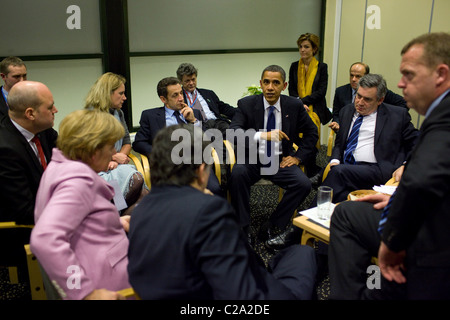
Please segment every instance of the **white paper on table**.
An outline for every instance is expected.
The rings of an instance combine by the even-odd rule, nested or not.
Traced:
[[[382,185],[378,186],[374,186],[373,189],[375,191],[386,194],[391,195],[394,193],[397,187],[398,186],[393,186]]]
[[[329,229],[330,225],[331,214],[329,219],[319,219],[317,211],[317,207],[315,207],[300,212],[300,214],[305,216],[317,223]],[[336,205],[332,203],[330,205],[330,211],[333,212]]]

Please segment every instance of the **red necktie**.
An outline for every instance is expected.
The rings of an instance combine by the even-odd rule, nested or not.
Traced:
[[[34,136],[31,141],[34,142],[37,148],[39,156],[41,163],[42,166],[44,170],[46,169],[47,165],[44,153],[39,139],[37,136]]]

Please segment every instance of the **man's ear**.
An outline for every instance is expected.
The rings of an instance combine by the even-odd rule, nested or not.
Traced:
[[[167,99],[163,96],[158,97],[160,98],[160,99],[164,104],[165,106],[167,102]]]
[[[25,113],[25,117],[30,120],[35,120],[35,116],[34,114],[35,112],[33,108],[30,107],[26,109],[24,115]]]
[[[436,69],[437,75],[437,85],[440,85],[445,82],[449,80],[449,66],[444,64],[440,64]]]
[[[210,167],[205,163],[203,163],[198,167],[197,171],[197,175],[198,183],[201,187],[206,188],[209,178],[210,171]]]

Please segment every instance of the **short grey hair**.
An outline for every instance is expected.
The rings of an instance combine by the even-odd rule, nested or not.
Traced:
[[[385,97],[387,91],[387,87],[386,82],[382,76],[378,74],[370,74],[370,73],[365,75],[359,80],[358,87],[369,88],[377,87],[377,99],[380,100],[380,99]]]

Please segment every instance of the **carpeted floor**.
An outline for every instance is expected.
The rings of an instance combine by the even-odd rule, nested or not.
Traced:
[[[254,247],[255,251],[260,255],[263,261],[267,262],[276,252],[266,248],[265,243],[260,242],[256,236],[260,226],[266,221],[277,205],[279,193],[279,188],[272,184],[265,184],[263,185],[256,185],[252,186],[250,204],[252,221],[251,230],[255,242]],[[327,300],[329,295],[329,279],[327,269],[327,256],[320,253],[323,252],[323,248],[319,251],[318,244],[317,242],[314,246],[316,251],[319,265],[319,269],[317,281],[316,294],[316,299],[321,300]],[[313,189],[305,200],[299,207],[297,211],[299,212],[308,209],[316,194],[316,190]],[[316,162],[318,166],[325,167],[327,163],[326,152],[326,147],[324,144],[318,154]]]

